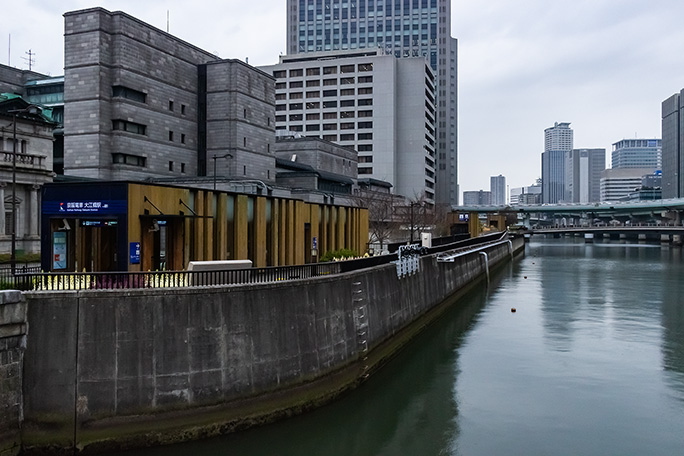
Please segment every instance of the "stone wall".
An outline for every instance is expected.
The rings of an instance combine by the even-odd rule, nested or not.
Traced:
[[[22,386],[24,354],[26,343],[27,324],[26,319],[26,304],[23,300],[20,291],[0,291],[0,456],[16,455],[21,447],[20,428],[23,417]]]
[[[39,293],[26,293],[31,327],[26,358],[24,446],[30,450],[52,446],[93,450],[157,444],[216,435],[299,412],[330,400],[355,385],[394,352],[443,307],[445,300],[486,276],[486,262],[481,252],[487,252],[490,267],[512,258],[512,248],[522,249],[522,238],[514,245],[504,242],[459,256],[453,263],[438,262],[436,255],[420,257],[421,272],[400,278],[393,264],[332,276],[268,284],[201,288]]]

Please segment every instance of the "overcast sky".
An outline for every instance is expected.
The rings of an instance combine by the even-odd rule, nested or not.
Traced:
[[[661,138],[660,110],[661,102],[684,87],[684,0],[574,0],[566,2],[543,0],[452,0],[452,36],[459,39],[459,182],[462,190],[489,190],[489,176],[503,174],[511,188],[532,184],[540,174],[544,129],[558,122],[572,122],[576,148],[606,148],[608,168],[612,143],[634,137]],[[274,64],[285,50],[285,0],[222,0],[218,1],[136,0],[101,1],[97,3],[80,0],[12,0],[11,20],[3,20],[0,29],[0,63],[27,69],[26,54],[30,48],[35,55],[34,71],[55,75],[63,74],[63,12],[99,6],[114,11],[121,10],[163,30],[167,30],[167,10],[170,33],[223,58],[248,58],[251,65]]]

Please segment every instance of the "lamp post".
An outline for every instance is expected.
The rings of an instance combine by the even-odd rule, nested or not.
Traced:
[[[215,154],[212,157],[214,163],[213,164],[213,189],[216,190],[217,169],[216,166],[217,159],[222,158],[233,158],[232,154],[228,153],[225,154],[220,156]]]
[[[17,229],[16,204],[16,173],[17,151],[17,114],[26,113],[34,115],[38,114],[40,108],[35,105],[29,105],[22,109],[11,110],[7,112],[13,115],[13,146],[12,169],[12,203],[11,201],[12,213],[11,240],[11,259],[10,257],[12,275],[14,275],[16,271],[16,233]]]

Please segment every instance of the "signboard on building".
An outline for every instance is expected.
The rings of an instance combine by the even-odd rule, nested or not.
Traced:
[[[67,269],[67,233],[64,231],[57,231],[53,233],[53,262],[52,269],[54,270]]]
[[[130,242],[130,264],[140,264],[140,242]]]

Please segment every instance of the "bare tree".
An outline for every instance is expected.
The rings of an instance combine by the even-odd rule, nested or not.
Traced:
[[[368,209],[369,224],[369,244],[379,245],[381,251],[387,243],[397,239],[400,228],[400,220],[397,216],[397,207],[400,207],[403,203],[404,198],[389,193],[389,189],[383,191],[373,187],[369,186],[361,186],[356,193],[355,200],[356,204],[360,207],[364,207]]]

